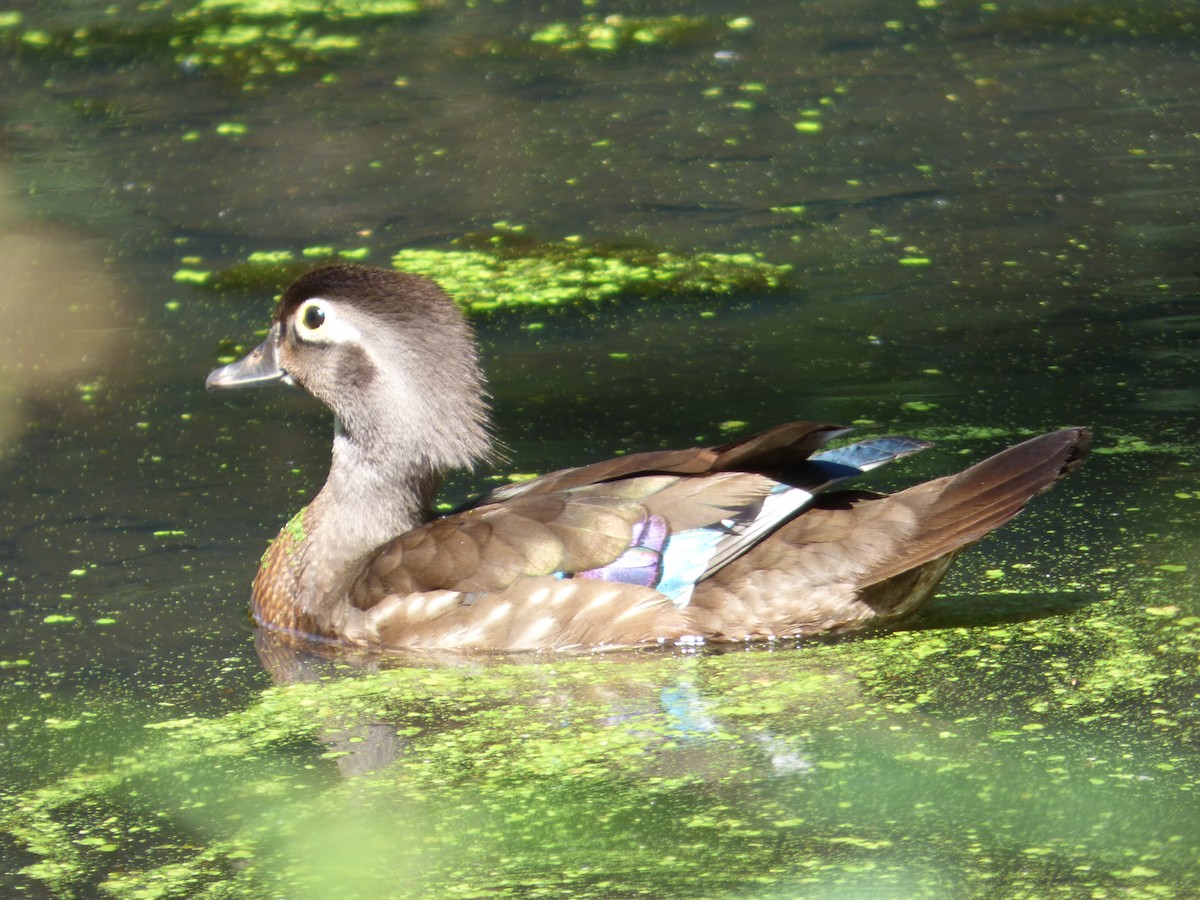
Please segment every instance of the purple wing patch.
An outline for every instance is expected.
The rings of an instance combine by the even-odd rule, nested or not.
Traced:
[[[617,559],[603,567],[576,573],[573,577],[634,584],[654,588],[660,580],[662,572],[662,554],[670,535],[666,519],[653,514],[634,524],[629,547]]]

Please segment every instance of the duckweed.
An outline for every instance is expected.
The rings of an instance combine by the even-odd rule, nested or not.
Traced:
[[[386,895],[402,880],[408,896],[712,896],[758,890],[787,896],[860,895],[982,895],[1001,882],[1012,896],[1035,896],[1051,882],[1065,895],[1184,896],[1200,890],[1190,836],[1200,824],[1193,802],[1200,771],[1189,744],[1200,714],[1188,701],[1200,634],[1186,570],[1163,581],[1144,581],[1145,565],[1085,552],[1073,578],[1053,577],[1023,560],[994,563],[1004,589],[972,594],[971,628],[952,624],[960,605],[939,601],[909,630],[851,641],[716,652],[672,651],[571,657],[402,658],[376,672],[379,660],[303,662],[309,682],[269,687],[243,708],[216,715],[169,709],[86,711],[61,701],[52,714],[19,724],[26,735],[105,732],[118,753],[98,753],[78,767],[44,773],[40,787],[5,791],[0,830],[24,852],[22,876],[57,894],[85,893],[94,884],[113,898]],[[994,429],[965,429],[947,438],[995,441]],[[291,671],[286,651],[266,643],[263,658]],[[36,676],[25,659],[0,664]]]
[[[499,241],[482,250],[452,251],[424,250],[402,250],[391,258],[397,268],[431,277],[468,308],[480,311],[505,306],[552,306],[625,297],[655,298],[686,295],[729,295],[737,292],[778,290],[785,284],[790,267],[768,263],[756,254],[703,253],[688,255],[637,248],[603,248],[572,242],[537,244],[509,243]]]
[[[608,54],[641,46],[662,45],[676,45],[712,39],[726,33],[745,31],[753,27],[753,21],[747,18],[736,19],[726,22],[714,18],[679,15],[660,17],[643,17],[615,14],[606,16],[588,15],[576,23],[556,22],[539,29],[529,37],[533,43],[566,52],[588,52]]]
[[[1055,9],[1023,9],[1006,5],[1002,12],[990,17],[987,26],[990,32],[1029,34],[1075,38],[1081,35],[1094,39],[1177,41],[1193,42],[1200,33],[1200,14],[1190,5],[1136,3],[1132,4],[1086,4]]]
[[[785,286],[791,266],[772,264],[753,253],[700,253],[691,255],[642,247],[590,245],[581,241],[543,242],[528,238],[521,231],[510,228],[493,234],[472,236],[462,241],[469,249],[406,249],[392,255],[395,268],[432,278],[468,309],[477,313],[502,308],[552,307],[620,298],[654,299],[684,296],[728,296],[744,292],[771,292]],[[246,262],[223,270],[211,279],[185,276],[196,283],[207,283],[220,290],[274,290],[304,271],[320,263],[359,259],[366,254],[358,250],[329,252],[323,247],[303,251],[299,256],[289,251],[268,251],[252,254]]]
[[[210,278],[212,273],[208,271],[189,269],[179,269],[172,276],[175,282],[195,284],[205,284]]]
[[[1141,611],[1142,594],[1117,592],[1074,614],[974,628],[915,630],[851,642],[810,644],[798,650],[719,653],[642,653],[533,661],[478,657],[445,667],[417,658],[371,674],[331,661],[319,680],[267,688],[249,707],[219,715],[149,716],[127,723],[122,753],[49,778],[40,788],[5,796],[0,828],[28,854],[22,874],[65,896],[97,882],[114,898],[179,895],[210,897],[384,894],[403,877],[408,896],[613,896],[653,890],[660,896],[720,895],[767,883],[791,896],[831,890],[919,895],[952,882],[959,896],[983,892],[999,878],[1016,892],[1033,893],[1050,878],[1077,894],[1112,893],[1135,876],[1153,893],[1200,890],[1188,840],[1199,817],[1182,813],[1200,782],[1185,736],[1197,725],[1195,710],[1177,703],[1172,718],[1153,712],[1177,671],[1200,651],[1200,619]],[[89,728],[95,717],[66,710],[33,726],[52,731]],[[1031,673],[1046,683],[1036,694],[1009,693]],[[1098,832],[1077,805],[1090,803],[1111,826]],[[1006,791],[1015,781],[1030,787],[1019,799]]]
[[[132,56],[155,50],[170,55],[184,70],[215,72],[253,87],[264,78],[287,76],[340,57],[370,53],[379,41],[389,39],[381,24],[410,21],[442,5],[432,0],[200,0],[148,19],[137,28],[49,29],[32,26],[20,12],[0,12],[0,38],[13,48],[40,53],[55,53],[67,59],[85,59],[98,54]],[[527,41],[500,36],[481,45],[489,53],[520,52],[523,47],[546,48],[568,53],[582,52],[606,55],[635,48],[688,45],[746,32],[755,26],[750,17],[723,19],[701,16],[614,16],[587,15],[575,22],[555,22],[533,31]],[[189,131],[182,140],[197,140],[200,134]],[[394,83],[405,86],[408,80],[402,75]],[[336,73],[326,73],[325,81],[336,79]]]
[[[290,536],[294,544],[299,544],[304,542],[306,538],[306,531],[304,525],[304,518],[306,510],[303,509],[293,515],[284,526],[283,531]]]
[[[138,27],[49,29],[30,26],[20,13],[0,13],[0,39],[17,48],[42,53],[56,53],[68,59],[85,59],[98,54],[131,56],[150,51],[173,55],[177,64],[191,71],[212,71],[253,83],[257,77],[291,75],[306,66],[360,50],[366,40],[377,40],[379,22],[411,19],[431,5],[423,0],[202,0],[164,10],[165,4],[147,4],[151,13],[162,10],[162,16],[147,16]],[[195,140],[199,135],[188,133],[183,140]]]
[[[184,28],[171,41],[182,63],[192,67],[243,70],[250,75],[270,73],[287,74],[298,69],[302,63],[310,62],[338,53],[358,51],[363,41],[360,34],[329,30],[331,25],[412,16],[422,11],[425,6],[418,0],[201,0],[177,16],[177,23]]]

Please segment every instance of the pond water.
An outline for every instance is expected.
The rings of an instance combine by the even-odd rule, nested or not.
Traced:
[[[27,0],[0,11],[0,253],[4,323],[0,387],[2,786],[0,893],[28,897],[698,897],[1182,897],[1200,894],[1200,606],[1196,589],[1200,300],[1200,9],[1188,2],[643,2],[86,2],[57,8]],[[632,450],[715,442],[794,418],[867,423],[939,442],[871,480],[884,489],[949,472],[1038,430],[1086,423],[1098,448],[1082,470],[959,561],[934,604],[904,631],[852,640],[759,648],[526,658],[307,659],[256,638],[246,619],[249,581],[269,537],[320,486],[328,458],[329,416],[296,393],[206,397],[203,376],[265,323],[279,278],[214,290],[219,274],[259,253],[325,247],[384,265],[400,250],[446,250],[495,227],[583,248],[615,241],[687,253],[750,253],[792,269],[787,286],[476,312],[505,464],[451,480],[447,502],[508,478]]]

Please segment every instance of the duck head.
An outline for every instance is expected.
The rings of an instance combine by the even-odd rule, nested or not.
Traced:
[[[278,302],[266,340],[242,359],[211,372],[205,383],[209,390],[279,384],[298,385],[328,407],[335,416],[335,459],[339,442],[376,465],[406,460],[414,476],[436,476],[452,468],[469,466],[488,453],[488,415],[473,333],[456,305],[435,283],[423,277],[382,269],[345,265],[322,268],[306,274],[290,285]]]

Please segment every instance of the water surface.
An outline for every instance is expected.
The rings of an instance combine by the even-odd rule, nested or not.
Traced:
[[[0,139],[0,241],[5,319],[0,402],[3,612],[4,893],[16,896],[673,896],[852,897],[1193,896],[1200,888],[1195,734],[1200,611],[1194,592],[1197,370],[1198,47],[1195,5],[929,2],[690,3],[707,24],[680,41],[568,52],[530,37],[555,23],[678,13],[673,4],[449,3],[413,15],[303,20],[317,34],[357,38],[357,50],[302,53],[277,72],[247,54],[219,64],[196,49],[197,27],[226,27],[224,13],[188,19],[188,4],[15,4],[6,28]],[[231,341],[250,342],[280,286],[221,293],[172,278],[180,269],[218,271],[262,250],[365,249],[378,265],[402,248],[438,248],[502,221],[546,239],[631,240],[684,252],[752,252],[795,269],[788,290],[477,315],[498,430],[511,462],[452,480],[448,502],[503,478],[637,449],[717,441],[792,418],[871,423],[940,442],[872,481],[890,488],[953,470],[1038,430],[1090,424],[1100,452],[1075,476],[957,563],[939,600],[907,631],[834,644],[553,659],[406,659],[398,668],[315,662],[256,645],[245,615],[249,580],[269,536],[320,486],[328,456],[328,415],[299,394],[205,397],[202,379]]]

